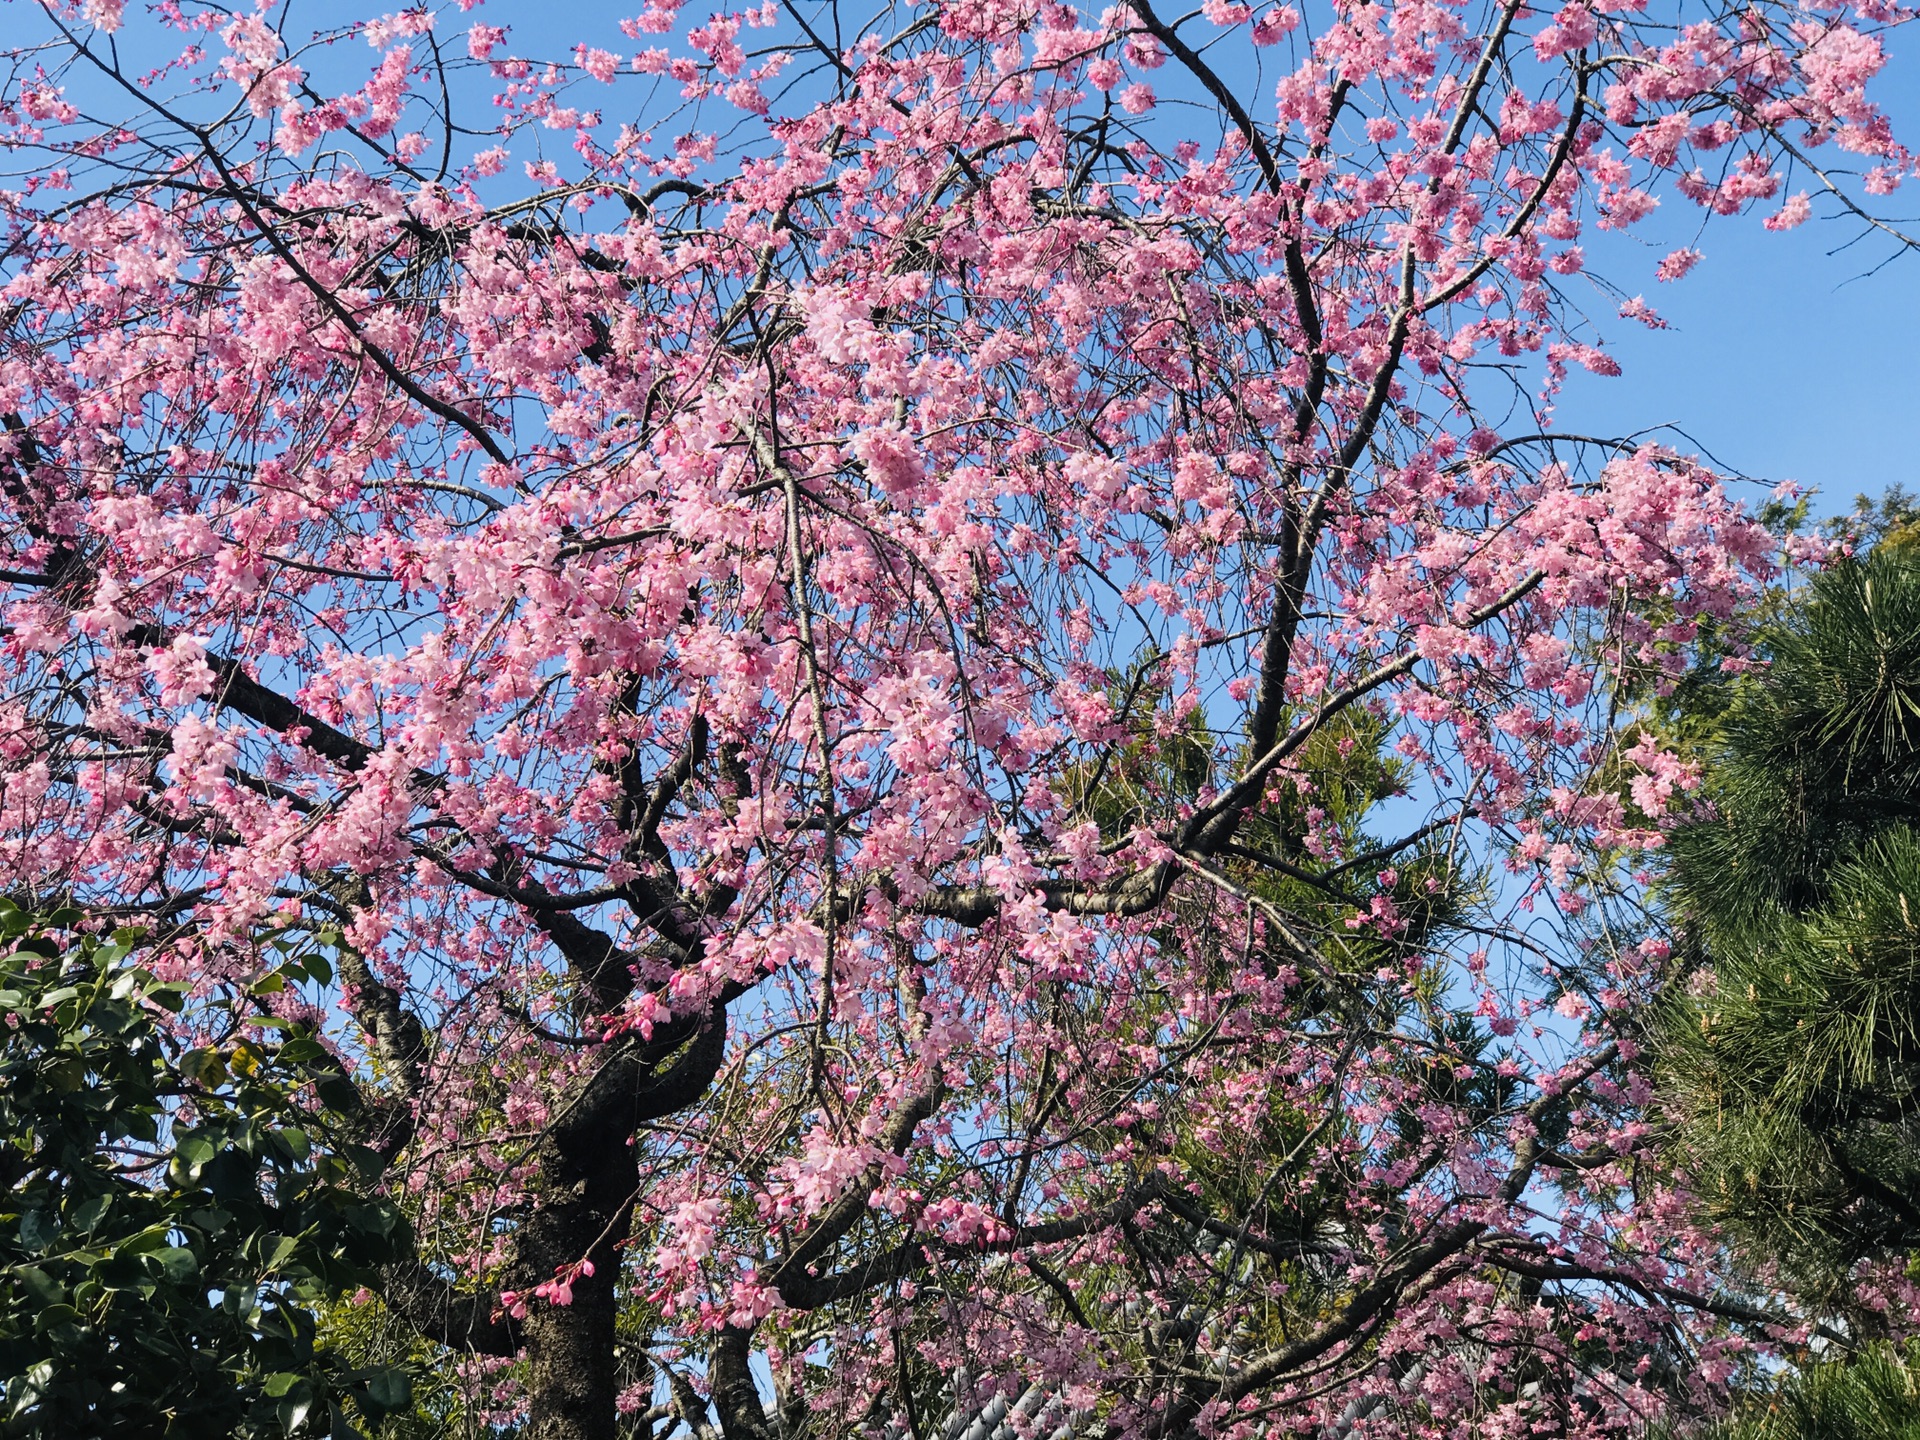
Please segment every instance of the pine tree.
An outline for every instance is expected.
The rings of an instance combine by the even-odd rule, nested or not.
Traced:
[[[1668,1103],[1679,1121],[1679,1149],[1705,1204],[1758,1263],[1771,1264],[1820,1304],[1843,1306],[1849,1270],[1862,1261],[1895,1259],[1920,1247],[1920,715],[1920,564],[1892,545],[1815,576],[1801,601],[1783,612],[1765,642],[1770,663],[1739,684],[1707,747],[1706,810],[1674,835],[1671,891],[1700,965],[1665,1011],[1660,1039]]]

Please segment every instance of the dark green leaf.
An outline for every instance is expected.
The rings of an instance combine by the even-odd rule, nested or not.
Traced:
[[[21,1243],[30,1251],[44,1251],[59,1233],[58,1219],[42,1210],[32,1210],[23,1215],[18,1226],[18,1232]]]
[[[191,1250],[183,1247],[169,1245],[155,1252],[152,1257],[153,1262],[159,1267],[168,1280],[178,1283],[187,1281],[198,1272],[198,1261]]]
[[[393,1367],[385,1367],[369,1371],[366,1376],[366,1398],[371,1407],[389,1413],[401,1410],[411,1403],[412,1391],[410,1378],[405,1372]]]
[[[276,1410],[277,1416],[284,1431],[290,1435],[297,1431],[306,1419],[314,1403],[312,1386],[306,1380],[300,1380],[285,1394],[280,1398]]]

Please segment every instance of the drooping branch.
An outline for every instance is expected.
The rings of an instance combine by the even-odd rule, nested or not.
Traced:
[[[1181,846],[1207,852],[1230,837],[1240,812],[1260,794],[1268,776],[1340,712],[1392,680],[1410,672],[1422,659],[1418,650],[1408,649],[1332,694],[1273,746],[1259,756],[1221,796],[1197,810],[1182,834]],[[1543,571],[1532,571],[1503,594],[1472,612],[1459,628],[1472,629],[1501,614],[1532,592],[1545,578]]]
[[[801,1309],[815,1309],[909,1278],[943,1259],[956,1261],[981,1255],[1022,1254],[1109,1231],[1127,1222],[1164,1196],[1164,1182],[1150,1179],[1130,1187],[1107,1204],[1068,1218],[1019,1228],[972,1245],[953,1244],[934,1237],[903,1242],[851,1268],[816,1278],[802,1273],[786,1275],[786,1264],[778,1287],[784,1302]]]

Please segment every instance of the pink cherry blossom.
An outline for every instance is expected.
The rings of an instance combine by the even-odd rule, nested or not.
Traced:
[[[1078,5],[936,0],[879,14],[651,6],[546,44],[523,3],[388,13],[15,2],[8,14],[0,374],[0,812],[6,884],[146,925],[156,971],[193,989],[183,1027],[256,981],[269,940],[319,951],[334,979],[257,995],[263,1020],[317,1017],[422,1250],[383,1281],[396,1320],[442,1346],[475,1423],[600,1440],[666,1385],[684,1422],[734,1435],[958,1433],[1623,1437],[1724,1404],[1726,1382],[1807,1333],[1786,1309],[1726,1304],[1727,1255],[1658,1166],[1650,1086],[1632,1043],[1669,959],[1638,905],[1695,773],[1636,724],[1716,634],[1740,669],[1739,616],[1780,567],[1824,554],[1760,526],[1731,483],[1670,437],[1565,436],[1551,407],[1569,373],[1617,374],[1586,284],[1654,330],[1646,280],[1681,281],[1702,251],[1626,248],[1602,232],[1867,215],[1914,165],[1872,97],[1904,10],[1653,0],[1520,4]],[[1910,1315],[1911,1282],[1874,1272],[1862,1292]]]

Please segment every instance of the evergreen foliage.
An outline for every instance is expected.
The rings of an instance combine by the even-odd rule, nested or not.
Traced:
[[[408,1407],[410,1377],[395,1366],[355,1368],[316,1341],[316,1311],[365,1283],[409,1244],[406,1221],[392,1203],[363,1194],[381,1162],[370,1150],[329,1143],[327,1110],[301,1102],[302,1091],[347,1104],[338,1066],[310,1033],[229,1002],[225,1031],[194,1047],[173,1040],[156,1016],[181,1010],[187,985],[161,982],[137,962],[137,936],[125,931],[106,939],[78,930],[86,918],[72,911],[38,916],[3,900],[0,907],[0,1177],[0,1434],[11,1440],[81,1440],[86,1437],[358,1436],[354,1423]],[[284,964],[250,987],[260,993],[289,983]]]
[[[1780,1382],[1748,1400],[1726,1419],[1691,1440],[1920,1440],[1920,1344],[1876,1346],[1849,1360],[1817,1364],[1783,1377]]]
[[[1769,666],[1738,684],[1707,748],[1707,813],[1673,837],[1673,894],[1703,966],[1662,1017],[1661,1052],[1669,1102],[1680,1121],[1680,1151],[1707,1205],[1757,1258],[1773,1262],[1825,1303],[1842,1303],[1848,1267],[1867,1257],[1897,1255],[1920,1243],[1920,917],[1920,837],[1913,828],[1920,801],[1920,565],[1891,545],[1815,576],[1803,603],[1783,611],[1768,638]]]

